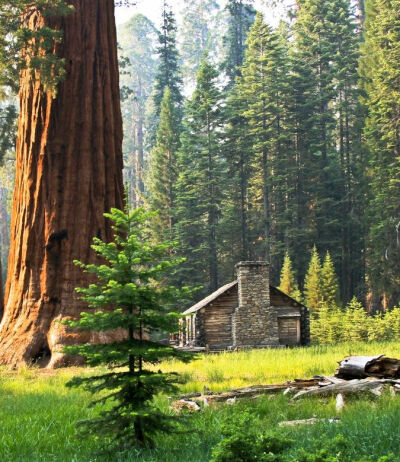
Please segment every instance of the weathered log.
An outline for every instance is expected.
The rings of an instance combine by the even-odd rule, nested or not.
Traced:
[[[383,355],[379,355],[377,356],[350,356],[339,362],[339,367],[335,373],[335,376],[341,378],[348,379],[372,377],[383,378],[400,378],[400,359],[388,358]]]
[[[335,377],[346,379],[353,379],[357,378],[359,379],[369,377],[366,371],[369,365],[373,364],[376,360],[382,357],[384,355],[379,355],[377,356],[350,356],[346,358],[339,362],[339,367],[335,373]]]
[[[313,395],[318,395],[322,396],[342,394],[351,394],[363,392],[370,392],[379,396],[383,387],[387,383],[393,383],[393,381],[389,379],[355,379],[342,383],[334,384],[322,387],[312,387],[308,389],[299,391],[292,399],[297,399],[301,397]]]
[[[205,393],[200,392],[196,392],[180,395],[178,399],[194,399],[200,401],[205,397],[208,399],[216,401],[220,401],[237,396],[252,396],[258,394],[273,392],[284,390],[290,386],[288,382],[287,384],[263,385],[259,385],[236,389],[231,389],[224,392],[214,392],[209,390]]]
[[[192,400],[201,403],[203,402],[206,397],[208,403],[215,402],[219,402],[226,401],[229,399],[239,399],[248,398],[281,391],[285,389],[285,387],[281,385],[273,385],[269,386],[251,387],[247,388],[234,390],[230,390],[226,392],[216,393],[191,397]]]
[[[231,389],[224,392],[214,392],[204,386],[204,392],[196,392],[184,394],[179,396],[179,400],[190,400],[192,399],[201,402],[206,398],[210,401],[223,401],[227,399],[236,397],[240,398],[247,397],[253,397],[261,394],[278,392],[282,390],[286,394],[297,391],[299,389],[322,386],[326,386],[335,383],[341,383],[346,381],[334,377],[316,376],[311,379],[297,379],[280,384],[258,385],[235,389]]]

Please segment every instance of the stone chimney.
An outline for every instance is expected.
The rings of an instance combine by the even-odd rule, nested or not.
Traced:
[[[232,321],[233,348],[252,348],[279,345],[279,340],[277,316],[276,311],[272,309],[270,302],[269,265],[267,262],[241,262],[236,265],[238,282],[238,306],[233,314]]]

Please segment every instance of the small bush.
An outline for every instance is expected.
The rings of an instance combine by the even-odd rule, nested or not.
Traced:
[[[288,460],[283,453],[293,444],[293,441],[286,438],[280,435],[271,433],[259,435],[243,432],[236,435],[232,435],[222,440],[213,450],[210,462],[283,462]]]

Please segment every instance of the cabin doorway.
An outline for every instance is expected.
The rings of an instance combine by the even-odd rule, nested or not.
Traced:
[[[279,344],[284,345],[299,345],[301,340],[300,335],[300,317],[280,317],[278,320]]]

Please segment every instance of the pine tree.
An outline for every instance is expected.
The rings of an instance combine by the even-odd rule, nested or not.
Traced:
[[[254,22],[256,13],[255,9],[251,5],[252,1],[238,0],[229,0],[225,8],[228,13],[228,29],[226,34],[223,39],[226,52],[225,58],[221,66],[228,78],[228,89],[234,86],[236,77],[240,76],[240,67],[242,66],[245,54],[247,34]]]
[[[216,84],[218,73],[205,57],[198,72],[196,88],[191,99],[188,101],[184,121],[184,129],[181,140],[182,145],[178,163],[179,174],[177,203],[178,209],[177,236],[181,246],[181,254],[188,259],[183,266],[183,281],[193,280],[194,285],[202,284],[206,280],[209,291],[215,291],[218,287],[218,230],[223,190],[223,174],[224,164],[221,154],[220,137],[219,132],[221,124],[221,96]]]
[[[321,271],[321,296],[324,302],[328,307],[332,307],[338,304],[339,300],[339,287],[335,270],[334,265],[329,252],[326,253]]]
[[[179,56],[176,44],[176,35],[177,31],[174,14],[166,1],[164,1],[161,32],[159,34],[159,47],[157,48],[158,62],[158,66],[155,78],[153,97],[153,105],[152,112],[149,114],[147,122],[149,129],[147,144],[149,148],[153,148],[156,142],[156,138],[161,110],[161,105],[164,94],[165,88],[169,87],[173,103],[178,109],[179,121],[182,116],[182,108],[183,98],[181,90],[182,86],[182,79],[179,66]]]
[[[272,32],[259,15],[251,30],[248,39],[245,60],[241,70],[242,76],[237,78],[237,83],[230,91],[225,111],[226,126],[224,150],[230,174],[230,186],[228,190],[228,203],[229,207],[225,206],[224,227],[231,223],[231,237],[226,239],[228,246],[234,244],[234,253],[242,258],[256,258],[266,252],[262,245],[265,234],[265,211],[269,216],[270,253],[272,280],[279,277],[280,263],[284,255],[285,248],[290,242],[290,226],[293,189],[289,180],[293,176],[294,162],[290,108],[290,89],[287,76],[289,72],[288,45],[288,36],[286,26],[282,23],[277,32]],[[263,202],[268,204],[269,208],[263,207]]]
[[[322,301],[321,284],[321,273],[322,271],[320,259],[316,246],[314,246],[311,255],[309,266],[305,277],[304,288],[304,293],[305,305],[314,313],[318,313],[318,310]]]
[[[174,106],[169,88],[166,86],[161,107],[160,121],[157,136],[157,142],[150,154],[150,158],[149,175],[147,187],[149,197],[148,201],[151,208],[159,213],[153,221],[153,227],[158,241],[164,237],[172,238],[176,200],[176,185],[178,173],[177,166],[177,158],[179,146],[179,124],[177,110]]]
[[[197,74],[200,64],[203,59],[204,53],[208,53],[208,55],[214,57],[218,48],[217,44],[218,34],[218,15],[219,6],[216,0],[185,0],[184,7],[182,13],[183,21],[180,33],[180,52],[182,63],[182,72],[187,86],[196,79]]]
[[[359,36],[349,2],[342,0],[298,0],[296,9],[295,38],[292,56],[293,70],[291,76],[294,100],[293,113],[296,128],[295,143],[297,162],[296,194],[298,206],[295,215],[298,221],[296,235],[297,249],[305,249],[308,243],[314,241],[320,249],[331,250],[334,261],[340,263],[340,278],[346,300],[363,284],[363,243],[361,238],[363,231],[363,182],[361,138],[362,115],[358,104],[359,92],[357,85],[357,65]],[[295,261],[304,266],[306,255],[301,250],[295,254]]]
[[[400,112],[400,97],[398,89],[400,78],[399,60],[400,54],[400,18],[398,13],[400,6],[399,0],[388,2],[381,0],[370,0],[366,5],[365,39],[362,62],[367,96],[365,101],[368,111],[365,132],[369,154],[368,179],[370,184],[368,210],[368,238],[367,261],[368,283],[374,299],[381,300],[384,308],[400,300],[400,239],[400,190],[399,186],[400,168],[399,116]]]
[[[160,392],[167,393],[176,391],[177,375],[173,373],[164,373],[151,367],[168,358],[189,358],[174,348],[151,340],[151,335],[160,331],[166,334],[178,332],[179,314],[171,311],[171,305],[184,293],[173,287],[164,287],[160,281],[178,262],[165,259],[169,246],[165,243],[154,245],[149,244],[148,227],[150,215],[139,208],[130,214],[114,208],[106,217],[113,221],[114,241],[109,243],[95,238],[92,248],[104,263],[98,265],[76,262],[84,271],[96,276],[97,281],[86,288],[77,289],[91,310],[81,313],[80,319],[66,322],[69,327],[85,331],[103,333],[118,329],[123,330],[126,335],[122,340],[109,343],[102,342],[100,334],[98,343],[76,345],[64,348],[68,354],[83,356],[89,366],[107,365],[111,371],[83,377],[74,377],[67,386],[81,386],[92,393],[105,392],[95,403],[112,403],[111,407],[103,410],[97,418],[84,422],[90,433],[104,434],[124,448],[151,444],[154,434],[159,431],[169,431],[176,418],[162,413],[153,403],[154,396]]]
[[[295,274],[292,267],[292,262],[288,251],[286,251],[282,268],[281,273],[280,284],[278,288],[280,290],[291,297],[298,301],[301,301],[301,293],[298,287]]]
[[[242,76],[239,80],[237,91],[246,107],[242,115],[247,121],[248,136],[251,140],[251,153],[250,162],[251,168],[249,189],[253,198],[251,206],[252,210],[251,216],[253,233],[250,239],[260,244],[254,247],[253,252],[269,261],[272,255],[271,250],[274,217],[272,213],[272,207],[274,194],[273,173],[278,161],[283,154],[283,148],[281,126],[283,115],[282,96],[283,88],[281,79],[284,73],[284,53],[278,36],[269,25],[265,24],[262,15],[258,13],[254,24],[249,33],[245,58],[242,68]]]
[[[123,144],[124,162],[124,174],[129,190],[129,200],[133,207],[138,207],[143,203],[144,189],[144,179],[145,159],[148,153],[145,144],[145,135],[147,131],[146,114],[154,83],[157,62],[155,58],[155,51],[158,35],[154,24],[147,18],[140,14],[136,14],[119,28],[118,33],[119,44],[121,48],[121,55],[129,60],[125,70],[121,73],[121,84],[130,90],[128,96],[122,103],[122,110],[124,121],[124,140]]]
[[[224,253],[227,266],[231,268],[236,262],[249,260],[250,249],[249,208],[249,182],[251,173],[252,145],[252,140],[249,134],[249,126],[248,121],[243,115],[247,108],[247,101],[240,91],[240,85],[236,85],[230,90],[223,115],[225,122],[223,152],[227,166],[227,184],[224,203],[224,212],[221,223],[223,237]]]

